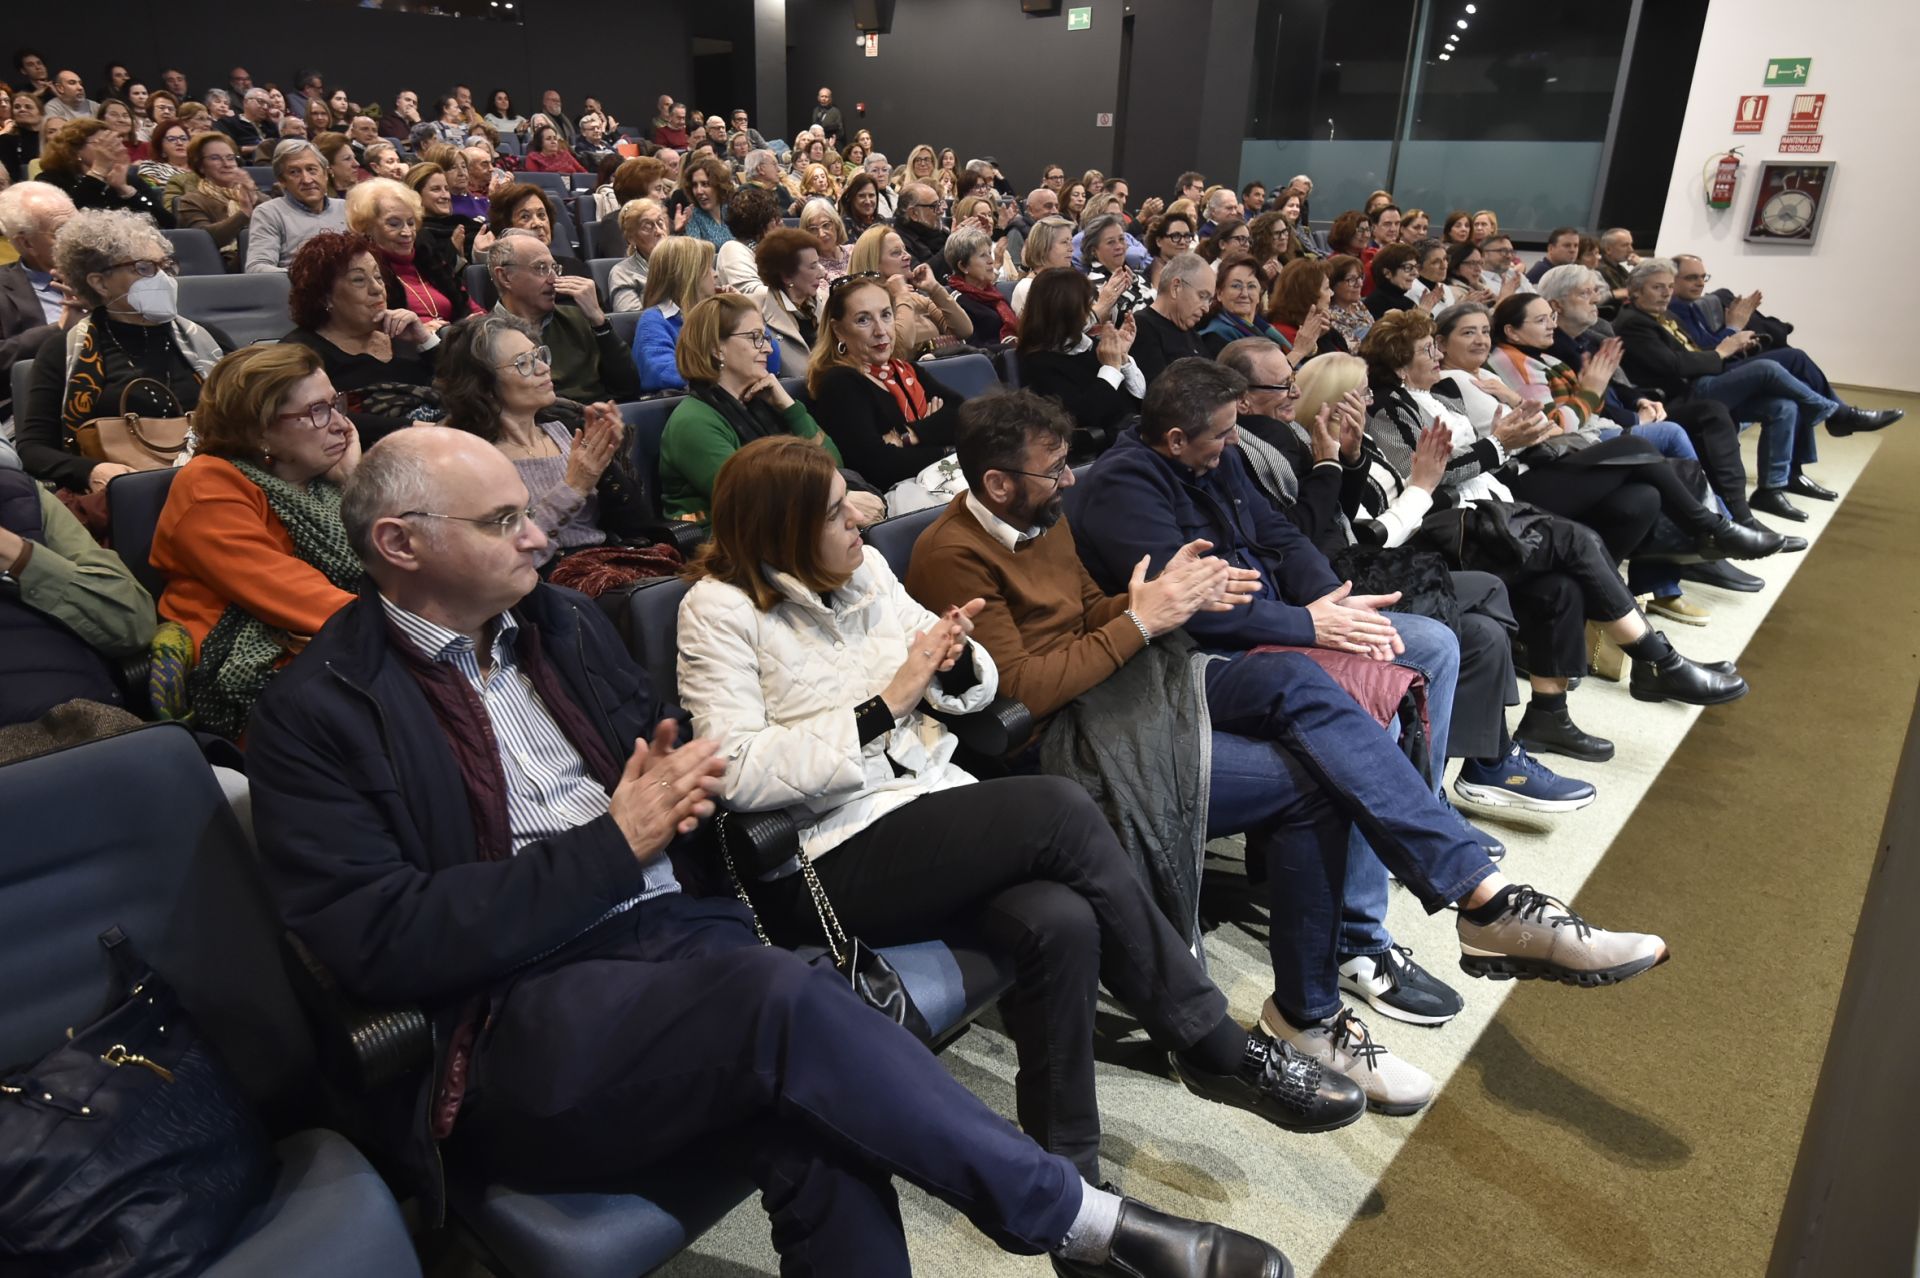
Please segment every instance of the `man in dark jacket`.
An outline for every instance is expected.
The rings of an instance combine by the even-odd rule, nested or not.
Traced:
[[[731,898],[696,899],[681,887],[693,870],[691,837],[711,810],[724,766],[710,740],[675,747],[678,732],[589,600],[538,581],[547,539],[527,514],[528,491],[498,451],[464,432],[427,426],[390,436],[366,454],[343,499],[342,518],[371,583],[266,690],[250,727],[249,770],[261,852],[285,922],[358,998],[423,1003],[436,1024],[436,1057],[410,1141],[445,1140],[480,1173],[539,1183],[628,1176],[702,1143],[745,1164],[761,1188],[784,1263],[814,1273],[907,1274],[907,1257],[889,1176],[899,1174],[945,1199],[1010,1251],[1056,1253],[1066,1274],[1279,1275],[1279,1254],[1242,1234],[1165,1217],[1090,1186],[966,1092],[913,1037],[860,1003],[834,971],[756,942],[747,908]]]
[[[822,86],[817,92],[816,105],[811,114],[810,124],[819,126],[825,134],[830,147],[835,146],[838,139],[846,137],[845,127],[841,111],[834,103],[831,89]]]
[[[938,192],[926,183],[911,182],[901,188],[895,210],[894,227],[915,266],[927,265],[942,284],[951,274],[944,252],[947,235],[940,227],[941,201]]]
[[[1139,563],[1156,572],[1187,544],[1200,540],[1237,567],[1258,569],[1264,589],[1246,608],[1195,614],[1184,628],[1198,643],[1227,657],[1207,668],[1206,694],[1215,729],[1273,743],[1287,778],[1273,788],[1316,798],[1333,817],[1269,865],[1275,903],[1271,947],[1276,986],[1261,1016],[1266,1032],[1342,1070],[1379,1069],[1386,1050],[1359,1030],[1341,1004],[1336,955],[1348,955],[1343,916],[1363,850],[1348,837],[1355,829],[1429,912],[1459,904],[1464,971],[1487,976],[1489,951],[1518,956],[1519,910],[1539,895],[1504,881],[1475,837],[1347,690],[1306,653],[1260,651],[1270,646],[1331,650],[1371,659],[1348,677],[1351,685],[1375,662],[1407,661],[1428,675],[1430,720],[1436,739],[1446,732],[1458,659],[1457,643],[1445,626],[1421,618],[1380,613],[1399,596],[1354,596],[1324,558],[1259,490],[1235,441],[1237,409],[1249,383],[1230,368],[1205,360],[1179,360],[1150,385],[1138,429],[1124,433],[1081,483],[1072,511],[1079,553],[1095,584],[1108,593],[1124,589]],[[1551,959],[1540,973],[1577,984],[1596,975],[1626,977],[1658,964],[1667,952],[1658,937],[1594,932],[1599,948],[1562,967]]]
[[[1137,332],[1131,355],[1150,385],[1172,362],[1184,358],[1206,358],[1208,354],[1198,332],[1215,299],[1215,269],[1196,254],[1182,253],[1169,260],[1161,269],[1153,304],[1136,312]]]

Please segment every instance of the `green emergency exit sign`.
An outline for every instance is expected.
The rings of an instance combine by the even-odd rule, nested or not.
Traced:
[[[1067,15],[1067,30],[1072,31],[1089,30],[1091,25],[1092,6],[1085,7],[1069,7]]]
[[[1767,64],[1764,84],[1768,86],[1779,85],[1805,85],[1810,77],[1811,58],[1771,58]]]

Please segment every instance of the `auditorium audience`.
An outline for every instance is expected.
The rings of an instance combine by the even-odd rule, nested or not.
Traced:
[[[550,124],[535,124],[532,129],[527,152],[522,161],[522,167],[529,172],[571,174],[591,172],[567,146],[566,140],[557,128]],[[457,142],[465,142],[463,132]]]
[[[677,361],[677,344],[688,312],[716,292],[715,251],[710,241],[677,234],[662,241],[650,257],[642,311],[631,346],[632,363],[638,367],[641,391],[684,390],[685,382]]]
[[[178,288],[170,245],[144,216],[126,212],[83,209],[65,220],[53,242],[53,267],[86,314],[45,337],[35,358],[25,408],[17,407],[13,442],[25,470],[42,482],[78,494],[99,493],[113,477],[132,469],[124,463],[92,459],[80,453],[75,431],[96,418],[128,412],[159,418],[181,418],[194,410],[204,378],[229,344],[203,327],[178,315]]]
[[[175,178],[190,174],[190,143],[195,138],[186,125],[176,120],[169,120],[155,125],[149,141],[151,157],[135,166],[135,172],[152,186],[162,190],[162,204],[167,203],[169,186]]]
[[[510,229],[501,232],[486,254],[487,271],[499,298],[492,313],[514,316],[526,322],[537,336],[538,344],[550,351],[552,380],[558,395],[580,403],[635,400],[643,387],[635,363],[602,311],[592,279],[563,275],[545,244],[531,231]],[[555,305],[562,296],[570,302],[567,306]]]
[[[189,717],[195,729],[237,741],[244,734],[253,703],[271,679],[358,590],[362,573],[340,523],[340,490],[361,460],[361,443],[315,353],[301,344],[256,345],[226,356],[209,371],[194,411],[196,454],[177,472],[154,530],[149,559],[168,580],[157,606],[165,625],[155,641],[157,652],[178,653],[184,676],[155,679],[157,705],[168,718]]]
[[[267,198],[243,166],[231,138],[220,132],[208,132],[193,138],[186,148],[186,162],[195,180],[191,188],[181,191],[173,207],[177,224],[182,230],[198,227],[209,232],[231,271],[239,266],[240,235],[249,226],[254,209]]]
[[[883,492],[945,457],[951,450],[960,396],[943,386],[925,366],[908,362],[895,336],[896,311],[891,287],[869,275],[856,273],[835,281],[828,290],[823,319],[807,368],[807,385],[815,417],[836,445],[846,465]]]
[[[346,398],[346,409],[367,444],[413,420],[415,413],[430,406],[428,393],[440,338],[412,309],[390,305],[389,284],[374,242],[356,233],[321,232],[304,243],[289,267],[289,310],[295,326],[280,340],[314,350],[331,385]]]
[[[1154,295],[1153,289],[1128,261],[1135,247],[1119,215],[1104,211],[1086,220],[1078,237],[1086,258],[1088,279],[1101,296],[1103,302],[1098,309],[1103,320],[1116,320],[1151,305]],[[1108,288],[1110,281],[1119,281],[1112,289]]]
[[[27,91],[17,91],[10,96],[10,118],[0,136],[0,166],[4,166],[11,180],[15,182],[26,181],[32,175],[30,171],[42,152],[44,118],[39,98]]]
[[[1364,301],[1368,313],[1376,321],[1389,312],[1419,307],[1430,312],[1440,299],[1439,293],[1421,289],[1418,298],[1413,294],[1419,283],[1419,269],[1421,250],[1403,242],[1383,249],[1375,256],[1369,272],[1374,284]]]
[[[1040,271],[1054,269],[1072,269],[1074,224],[1063,216],[1049,215],[1034,222],[1025,235],[1021,253],[1022,277],[1016,282],[1011,303],[1016,314],[1022,314],[1033,277]]]
[[[838,466],[839,450],[822,433],[804,406],[793,399],[767,361],[774,344],[759,306],[738,295],[718,295],[694,305],[682,330],[675,356],[689,392],[667,420],[660,446],[661,504],[668,519],[707,523],[713,508],[715,479],[722,465],[746,443],[769,436],[787,435],[819,443]],[[878,495],[852,491],[847,499],[859,507],[859,524],[869,524],[886,514]]]
[[[346,231],[345,201],[327,194],[326,161],[309,142],[288,141],[274,151],[273,174],[283,195],[260,201],[253,210],[249,224],[245,269],[251,273],[285,270],[300,246],[311,236],[322,231]]]
[[[630,534],[640,534],[652,518],[643,491],[620,456],[628,440],[616,406],[604,401],[583,404],[584,425],[570,432],[555,416],[557,353],[537,341],[537,330],[527,320],[497,310],[451,327],[438,358],[435,384],[445,410],[444,424],[487,440],[512,462],[531,499],[524,509],[547,543],[539,561],[544,571],[565,554]]]
[[[64,190],[78,208],[123,211],[150,216],[159,227],[170,228],[174,225],[173,215],[162,206],[158,190],[132,170],[129,155],[121,135],[104,122],[92,119],[76,119],[62,126],[46,144],[41,156],[39,179]]]

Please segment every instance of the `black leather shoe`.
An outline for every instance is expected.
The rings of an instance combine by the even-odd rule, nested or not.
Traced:
[[[1749,528],[1722,516],[1716,526],[1701,537],[1699,544],[1700,553],[1704,559],[1752,559],[1763,558],[1779,552],[1784,544],[1781,534],[1762,529]]]
[[[1177,1077],[1196,1095],[1254,1113],[1286,1131],[1317,1133],[1339,1128],[1354,1122],[1366,1111],[1366,1098],[1360,1086],[1343,1073],[1323,1069],[1321,1064],[1256,1028],[1249,1032],[1247,1048],[1239,1071],[1229,1075],[1209,1073],[1173,1054],[1171,1059]]]
[[[1863,410],[1842,404],[1840,409],[1826,420],[1830,435],[1841,437],[1854,433],[1877,431],[1895,423],[1904,417],[1904,409]]]
[[[1782,541],[1781,553],[1796,553],[1805,551],[1810,543],[1805,538],[1789,534],[1780,534]],[[1739,521],[1744,527],[1764,532],[1775,532],[1750,514],[1747,519]]]
[[[1536,701],[1530,703],[1513,735],[1514,740],[1532,754],[1552,753],[1588,762],[1604,762],[1614,757],[1615,749],[1613,742],[1584,732],[1572,721],[1569,710],[1563,706],[1556,710],[1543,710]]]
[[[1753,510],[1796,522],[1805,522],[1809,516],[1790,502],[1783,488],[1760,487],[1754,490],[1749,499],[1749,505]]]
[[[1123,1199],[1107,1263],[1094,1264],[1051,1257],[1055,1272],[1068,1278],[1293,1278],[1295,1271],[1286,1257],[1267,1243],[1217,1224],[1192,1221],[1164,1214],[1131,1199]]]
[[[1666,658],[1656,663],[1639,660],[1633,661],[1629,689],[1633,699],[1651,702],[1670,700],[1701,706],[1720,704],[1738,699],[1749,691],[1748,683],[1738,673],[1715,670],[1688,659],[1673,650]]]
[[[1836,501],[1839,495],[1837,491],[1826,487],[1802,473],[1796,472],[1790,478],[1786,488],[1787,492],[1794,495],[1822,501]]]
[[[1724,561],[1716,561],[1681,566],[1679,575],[1683,581],[1714,586],[1738,592],[1755,593],[1764,588],[1765,580]],[[1786,538],[1787,541],[1804,541],[1798,538]],[[1791,546],[1783,545],[1783,551],[1790,550]]]

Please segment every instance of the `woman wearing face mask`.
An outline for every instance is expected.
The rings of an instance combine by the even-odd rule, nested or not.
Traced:
[[[42,152],[40,179],[66,191],[78,209],[123,210],[147,215],[163,228],[174,227],[174,215],[162,206],[159,192],[132,171],[128,151],[120,134],[102,120],[74,120],[58,130]]]
[[[153,417],[179,417],[194,409],[205,374],[232,344],[179,315],[170,245],[143,216],[122,212],[87,209],[69,219],[55,238],[54,261],[61,277],[90,311],[67,330],[51,333],[35,359],[25,407],[17,415],[15,441],[24,468],[41,481],[78,493],[99,492],[128,465],[90,460],[78,451],[75,430],[93,419],[126,411]]]
[[[360,461],[361,443],[316,355],[300,345],[254,345],[220,360],[210,371],[194,417],[199,449],[174,480],[156,526],[149,558],[169,581],[157,605],[163,623],[155,649],[179,652],[187,669],[182,680],[155,679],[156,701],[170,718],[191,714],[194,728],[238,741],[252,705],[271,679],[339,609],[354,599],[362,574],[339,517],[341,489]]]
[[[807,372],[808,388],[816,417],[836,444],[847,466],[884,491],[951,453],[961,396],[944,387],[923,369],[902,359],[895,337],[895,299],[887,286],[869,275],[853,274],[836,281],[830,289]]]
[[[405,185],[376,177],[355,187],[347,198],[346,217],[349,229],[371,241],[387,284],[388,306],[414,312],[431,331],[478,310],[467,297],[463,273],[452,258],[449,245],[438,254],[420,239],[419,230],[423,209],[422,199]]]

